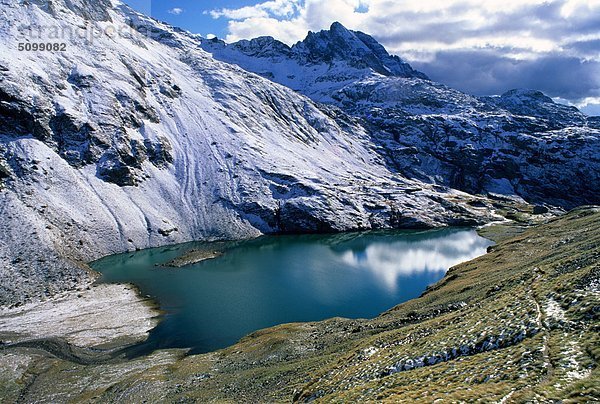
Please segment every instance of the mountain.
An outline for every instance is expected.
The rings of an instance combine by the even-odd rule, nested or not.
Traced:
[[[426,75],[413,69],[410,65],[402,61],[399,57],[388,54],[384,47],[370,36],[363,33],[350,31],[336,21],[331,26],[330,31],[309,32],[306,38],[291,47],[271,37],[260,37],[250,40],[243,40],[229,44],[217,38],[202,40],[200,46],[217,59],[233,63],[308,96],[314,100],[324,102],[331,102],[333,93],[347,85],[374,74],[385,76],[428,79]]]
[[[478,197],[404,177],[388,166],[376,149],[367,130],[356,119],[234,65],[219,61],[198,46],[199,37],[143,16],[115,1],[40,0],[28,2],[9,2],[3,5],[3,18],[15,24],[2,25],[0,33],[0,203],[0,306],[34,301],[89,284],[95,277],[84,263],[108,254],[192,240],[250,237],[273,232],[319,232],[395,227],[427,227],[480,224],[497,218],[490,204],[477,202]],[[309,49],[320,49],[323,58],[350,58],[360,71],[371,71],[360,60],[379,66],[369,55],[381,55],[390,71],[412,73],[401,62],[367,40],[359,50],[344,48],[341,34],[339,43],[326,45],[316,39]],[[66,51],[18,51],[17,44],[33,41],[39,27],[47,27],[41,38],[57,30],[65,35]],[[313,51],[297,51],[312,58]],[[77,33],[85,27],[87,35]]]
[[[266,37],[232,44],[205,39],[141,15],[116,0],[2,0],[0,39],[0,400],[10,402],[158,402],[411,401],[495,401],[499,402],[594,401],[600,384],[598,341],[600,208],[580,207],[562,216],[560,207],[599,202],[599,118],[588,117],[533,90],[513,90],[495,97],[475,97],[436,83],[387,52],[370,37],[334,24],[330,30],[312,34],[292,48]],[[250,334],[231,347],[197,356],[177,347],[140,355],[139,343],[158,322],[158,309],[129,284],[92,284],[97,276],[86,263],[104,255],[191,240],[235,239],[280,232],[319,232],[384,228],[419,228],[492,223],[477,230],[497,243],[483,256],[449,269],[447,276],[420,295],[372,319],[333,318],[322,321],[283,324]],[[58,43],[59,49],[27,51],[26,44]],[[351,254],[362,259],[362,250]]]
[[[271,38],[265,37],[228,44],[216,39],[201,41],[201,47],[218,59],[238,65],[306,95],[315,101],[335,106],[350,115],[358,118],[390,169],[410,178],[451,187],[470,193],[487,193],[516,194],[531,202],[544,203],[570,208],[583,204],[600,204],[600,123],[597,117],[587,117],[575,108],[555,103],[550,98],[535,90],[515,89],[496,97],[475,97],[432,81],[395,56],[391,56],[370,35],[348,30],[338,23],[334,23],[329,30],[312,33],[291,48]]]

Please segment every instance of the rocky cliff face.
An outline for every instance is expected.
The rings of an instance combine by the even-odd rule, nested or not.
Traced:
[[[219,59],[230,62],[292,88],[316,101],[331,104],[360,119],[390,169],[411,178],[452,187],[471,193],[488,193],[516,194],[532,202],[559,205],[568,208],[587,203],[600,204],[600,126],[597,119],[585,116],[575,108],[557,104],[540,92],[532,90],[511,90],[498,97],[474,97],[431,81],[427,77],[388,53],[371,37],[363,33],[350,31],[335,22],[329,30],[309,34],[306,39],[290,48],[270,38],[240,42],[228,45],[216,40],[202,42],[201,46]]]
[[[316,104],[307,97],[233,65],[219,61],[197,46],[199,38],[131,11],[119,3],[57,0],[3,3],[3,18],[12,23],[0,27],[0,204],[0,305],[15,304],[38,299],[88,283],[92,277],[81,262],[118,252],[197,239],[252,237],[265,232],[332,231],[386,227],[422,227],[480,223],[494,219],[491,207],[477,207],[471,195],[406,178],[389,167],[373,145],[368,131],[356,120],[340,110]],[[17,51],[18,43],[50,41],[52,32],[61,32],[66,51]]]
[[[499,97],[472,97],[438,84],[415,79],[391,78],[372,78],[348,85],[334,95],[337,104],[348,113],[362,118],[376,144],[382,145],[381,153],[389,164],[408,177],[445,185],[471,193],[487,193],[516,194],[531,202],[552,204],[570,208],[578,205],[600,203],[600,126],[575,109],[555,103],[538,92],[520,90],[508,92]]]

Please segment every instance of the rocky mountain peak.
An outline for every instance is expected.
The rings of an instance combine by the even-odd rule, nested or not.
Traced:
[[[343,34],[344,33],[351,35],[351,31],[350,31],[338,21],[336,21],[332,23],[330,27],[330,32],[335,33]]]
[[[540,91],[536,90],[519,88],[520,89],[513,89],[506,92],[501,95],[501,98],[515,102],[519,102],[524,103],[524,102],[547,103],[554,104],[553,100]]]
[[[526,89],[521,88],[519,89],[513,89],[506,92],[494,100],[496,105],[515,114],[523,116],[532,116],[546,119],[553,122],[559,121],[563,124],[568,122],[571,125],[583,125],[586,120],[585,116],[574,107],[556,103],[548,96],[538,90]]]
[[[261,57],[271,57],[284,56],[288,57],[291,53],[291,48],[284,43],[277,40],[270,36],[262,36],[248,40],[240,40],[233,45],[240,51],[248,56]]]
[[[338,74],[339,77],[349,74],[348,67],[354,72],[353,77],[364,77],[370,71],[386,76],[391,76],[411,78],[428,79],[425,74],[415,70],[407,63],[401,60],[398,56],[390,55],[383,46],[372,37],[359,31],[351,31],[338,22],[334,22],[328,30],[322,30],[318,32],[309,32],[304,40],[298,42],[291,47],[269,36],[264,36],[248,40],[241,40],[231,44],[227,44],[221,40],[203,40],[201,44],[202,48],[212,53],[213,57],[238,64],[247,69],[264,75],[265,71],[270,71],[266,76],[272,79],[277,76],[273,64],[286,60],[295,61],[301,69],[305,67],[319,65],[332,69],[336,65],[343,71]],[[274,80],[295,87],[286,80],[291,76],[295,76],[297,72],[285,72],[285,80]],[[269,59],[269,63],[264,65],[259,64],[254,58],[263,59]],[[241,59],[241,55],[253,58],[254,62]]]
[[[334,59],[347,59],[351,57],[363,55],[368,53],[368,48],[350,31],[345,28],[342,24],[336,22],[331,25],[330,30],[323,30],[315,33],[310,31],[304,40],[294,46],[300,51],[304,51],[309,59],[316,61],[330,61]]]
[[[370,36],[359,31],[351,31],[338,22],[334,22],[329,29],[316,32],[309,32],[306,38],[292,47],[293,51],[306,59],[310,63],[331,63],[335,61],[346,61],[353,67],[361,69],[369,68],[378,73],[388,76],[416,77],[426,79],[426,75],[413,69],[410,65],[402,61],[399,57],[390,55],[383,46]]]

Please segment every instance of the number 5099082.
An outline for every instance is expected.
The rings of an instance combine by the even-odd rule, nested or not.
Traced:
[[[41,43],[35,42],[31,43],[27,42],[25,43],[18,43],[18,51],[38,51],[59,52],[66,51],[66,43],[51,43],[39,42]]]

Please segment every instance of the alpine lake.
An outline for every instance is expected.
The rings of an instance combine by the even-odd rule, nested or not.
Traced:
[[[90,266],[102,274],[100,281],[108,283],[133,283],[144,294],[156,300],[164,314],[158,326],[151,331],[148,340],[137,347],[139,353],[161,348],[191,348],[191,353],[201,353],[227,347],[253,331],[282,323],[315,321],[333,317],[372,318],[400,303],[419,296],[431,285],[443,278],[450,267],[484,254],[492,242],[479,236],[474,229],[450,228],[430,231],[375,231],[326,235],[290,235],[264,236],[251,240],[205,243],[195,242],[110,256],[94,262]]]

